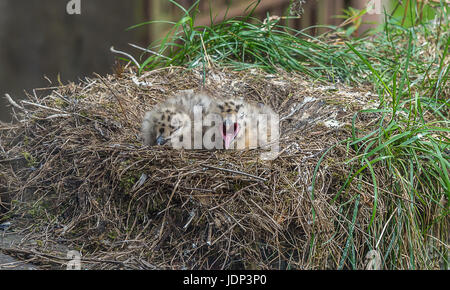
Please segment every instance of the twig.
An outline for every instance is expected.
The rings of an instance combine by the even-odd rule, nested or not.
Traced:
[[[237,222],[235,223],[224,232],[217,238],[212,242],[211,242],[210,246],[212,246],[224,236],[234,228],[238,223]]]
[[[163,219],[162,221],[158,240],[160,240],[162,236],[163,230],[166,222],[167,214],[167,209],[169,209],[171,201],[178,187],[181,180],[181,178],[179,178],[173,189],[166,207]]]
[[[41,120],[46,120],[62,117],[69,117],[73,115],[70,114],[56,114],[43,118],[39,118],[35,116],[33,118]]]
[[[115,93],[111,88],[103,79],[101,76],[95,73],[95,74],[102,82],[111,92],[117,100],[124,116],[126,120],[129,120],[125,112],[125,110],[122,104],[121,100]]]
[[[62,264],[63,265],[67,263],[56,261],[54,260],[66,261],[70,261],[73,259],[65,257],[60,257],[48,254],[42,253],[40,253],[34,250],[26,250],[14,248],[2,248],[1,250],[7,253],[17,253],[21,254],[32,255],[51,260],[56,263]],[[81,258],[80,262],[102,263],[106,263],[117,264],[121,265],[125,267],[131,267],[129,266],[124,262],[112,260],[105,260],[90,258]]]
[[[383,228],[379,238],[376,244],[375,249],[378,249],[378,246],[383,236],[384,232],[385,231],[387,226],[394,215],[395,213],[395,211],[394,211],[387,221]]]
[[[27,110],[23,107],[19,105],[11,98],[9,94],[6,93],[4,94],[9,103],[15,107],[23,111],[27,112]]]
[[[43,119],[50,119],[60,117],[67,117],[73,114],[77,116],[91,121],[96,121],[92,119],[88,117],[82,115],[78,113],[70,113],[59,109],[46,106],[39,104],[26,101],[20,101],[23,103],[29,105],[38,107],[44,109],[54,111],[59,113],[61,114],[57,114],[49,116]],[[28,111],[24,108],[23,108],[16,104],[20,108],[26,112],[28,113]],[[105,125],[105,123],[100,121],[97,121],[98,122],[104,125]],[[40,119],[42,118],[38,118],[36,119]]]
[[[26,101],[22,101],[22,103],[38,107],[44,109],[51,110],[59,113],[68,114],[68,113],[59,109],[45,106],[43,105],[30,102]]]
[[[250,201],[259,209],[271,220],[278,230],[281,230],[282,228],[271,216],[258,205],[255,201],[251,200]]]
[[[202,165],[207,168],[219,170],[227,172],[232,173],[238,174],[253,178],[266,183],[267,179],[257,176],[247,173],[239,171],[232,170],[223,168],[216,167],[208,165]]]
[[[304,104],[303,103],[301,104],[297,104],[297,106],[287,115],[281,118],[280,119],[279,121],[281,122],[282,121],[289,118],[293,115],[300,109],[302,108]]]
[[[208,64],[208,68],[211,68],[212,65],[211,64],[210,57],[207,52],[206,47],[204,43],[202,35],[200,33],[200,38],[202,45],[205,55],[205,59],[206,58]]]
[[[142,66],[136,61],[134,57],[127,53],[121,51],[115,50],[113,46],[111,46],[110,49],[110,51],[117,54],[121,54],[126,56],[130,58],[137,66],[139,68]]]
[[[153,51],[139,46],[131,43],[127,43],[131,46],[138,49],[149,53],[163,58],[170,59],[170,58],[161,54],[157,53]]]
[[[25,159],[25,157],[15,157],[17,158],[4,159],[0,160],[0,163],[7,162],[15,161],[18,160]]]
[[[192,221],[196,214],[195,210],[192,210],[190,213],[190,217],[186,224],[183,227],[184,230],[186,230],[186,229]]]

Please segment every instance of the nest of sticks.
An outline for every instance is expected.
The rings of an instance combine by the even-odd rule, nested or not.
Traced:
[[[35,239],[42,241],[27,246],[47,256],[51,254],[51,244],[57,243],[81,251],[83,267],[97,269],[127,268],[136,269],[316,269],[337,268],[348,234],[342,224],[343,215],[338,210],[340,204],[348,203],[353,190],[358,190],[363,197],[352,238],[360,243],[360,252],[356,253],[360,268],[364,268],[365,242],[364,233],[372,212],[370,183],[366,188],[353,189],[333,200],[349,171],[344,162],[354,153],[339,141],[351,136],[353,113],[365,107],[376,106],[376,97],[369,89],[319,83],[315,83],[302,76],[284,72],[274,75],[254,70],[243,72],[214,69],[205,72],[180,68],[166,68],[138,75],[129,67],[113,75],[86,78],[80,82],[34,90],[25,101],[17,102],[10,100],[16,122],[0,125],[0,190],[2,219],[12,218]],[[280,116],[280,152],[275,160],[260,160],[261,150],[176,150],[166,146],[144,147],[140,139],[140,125],[146,111],[173,94],[186,89],[205,90],[220,96],[239,96],[271,106]],[[354,119],[356,127],[364,131],[375,118]],[[383,211],[382,198],[376,211]]]

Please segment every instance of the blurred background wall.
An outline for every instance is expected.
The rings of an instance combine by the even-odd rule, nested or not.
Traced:
[[[75,81],[93,73],[105,74],[111,72],[114,64],[114,55],[108,50],[113,45],[116,49],[132,52],[129,42],[145,47],[152,41],[164,34],[167,28],[159,25],[145,26],[136,30],[124,31],[127,27],[150,20],[177,20],[181,10],[166,0],[79,0],[81,4],[81,15],[69,15],[65,9],[70,0],[0,0],[0,121],[7,121],[11,119],[3,93],[8,93],[15,99],[24,98],[24,90],[31,92],[33,88],[50,86],[44,75],[56,85],[58,73],[62,82]],[[303,6],[304,12],[302,18],[290,20],[288,24],[296,28],[302,28],[318,24],[337,24],[343,20],[332,17],[342,13],[342,9],[349,6],[364,8],[370,0],[307,0]],[[209,24],[210,20],[209,14],[211,2],[213,14],[219,22],[228,6],[228,17],[243,15],[245,8],[255,0],[201,0],[200,5],[201,12],[197,20],[197,24]],[[269,11],[271,15],[287,15],[291,0],[262,0],[254,13],[264,19]],[[193,0],[178,0],[185,7],[190,7],[195,1]],[[371,15],[372,20],[378,20],[380,15]],[[310,33],[317,33],[321,31],[311,30]]]
[[[62,82],[76,81],[95,72],[102,74],[110,72],[115,59],[108,49],[113,45],[116,49],[128,49],[128,42],[144,44],[145,36],[139,35],[139,31],[124,31],[127,27],[145,20],[144,15],[139,11],[143,1],[103,0],[81,0],[81,15],[69,15],[66,11],[67,0],[0,0],[0,120],[5,121],[10,120],[10,108],[5,108],[6,104],[3,93],[8,93],[15,99],[24,98],[24,90],[30,92],[34,88],[49,86],[49,82],[43,78],[47,76],[55,85],[58,73]]]

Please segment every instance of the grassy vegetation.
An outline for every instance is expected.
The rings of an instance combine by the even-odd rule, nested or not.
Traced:
[[[387,11],[381,32],[362,38],[351,38],[347,27],[330,27],[332,31],[322,36],[315,37],[279,24],[278,19],[263,22],[252,17],[252,6],[247,17],[230,19],[208,26],[195,26],[197,2],[189,9],[184,8],[174,1],[170,1],[184,11],[184,17],[173,25],[171,31],[159,42],[148,47],[153,51],[142,63],[141,70],[149,70],[172,65],[194,67],[228,66],[237,69],[260,68],[272,72],[281,69],[306,73],[316,79],[346,82],[350,84],[370,83],[379,96],[379,105],[377,109],[364,110],[355,115],[354,120],[366,114],[380,114],[377,124],[372,124],[370,131],[360,131],[354,125],[352,138],[342,141],[348,148],[349,158],[346,162],[351,170],[335,199],[348,233],[348,239],[339,262],[340,268],[354,268],[356,253],[360,250],[352,239],[356,217],[359,213],[360,194],[348,189],[371,183],[373,199],[372,213],[368,220],[366,250],[376,250],[382,253],[382,267],[388,269],[424,269],[436,267],[436,263],[444,263],[439,266],[448,269],[448,246],[449,236],[448,201],[450,193],[449,160],[450,150],[449,89],[448,85],[449,63],[448,47],[449,43],[449,7],[443,3],[432,9],[420,3],[404,1],[404,5],[394,5],[393,11]],[[390,196],[390,202],[380,210],[379,200],[381,195]],[[428,19],[436,15],[438,24],[430,24]],[[133,28],[152,23],[148,22],[137,25]],[[316,246],[312,240],[311,249]]]
[[[378,242],[374,247],[382,253],[386,268],[415,269],[431,268],[437,259],[444,263],[440,266],[448,269],[448,227],[448,199],[450,194],[449,159],[450,130],[449,125],[449,95],[448,78],[449,64],[448,59],[449,31],[448,14],[444,13],[440,18],[442,22],[437,29],[422,22],[417,18],[406,25],[402,25],[409,16],[387,17],[383,32],[373,41],[373,45],[391,52],[387,54],[393,61],[392,66],[374,68],[374,60],[369,60],[349,43],[346,44],[358,55],[370,72],[379,95],[380,107],[376,110],[361,111],[361,114],[377,112],[383,115],[373,131],[361,137],[354,132],[353,139],[347,144],[355,149],[357,155],[348,161],[355,167],[354,174],[349,177],[343,189],[351,182],[358,182],[365,179],[361,173],[369,172],[372,179],[374,198],[373,214],[370,221],[369,232]],[[383,219],[376,221],[377,201],[381,188],[392,196],[388,211]],[[374,171],[375,166],[382,169],[381,173],[386,184],[378,185],[379,176]],[[348,251],[355,250],[350,242]],[[413,15],[415,10],[404,10]]]
[[[151,70],[159,67],[176,66],[196,67],[201,66],[205,68],[214,65],[231,67],[235,69],[261,68],[268,71],[273,72],[278,68],[303,72],[315,78],[323,78],[327,79],[359,81],[355,76],[363,73],[357,63],[361,63],[358,57],[345,47],[325,42],[320,38],[313,37],[302,31],[298,31],[279,24],[279,18],[263,21],[251,16],[258,2],[248,8],[249,14],[245,17],[228,19],[210,26],[195,26],[197,8],[199,0],[189,9],[184,8],[176,2],[170,0],[184,12],[184,16],[177,22],[164,21],[173,25],[166,36],[148,48],[152,52],[141,64],[141,70]],[[131,29],[162,21],[150,21],[130,27]]]

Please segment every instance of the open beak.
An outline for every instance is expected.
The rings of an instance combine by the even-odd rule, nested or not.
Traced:
[[[156,140],[157,145],[164,145],[166,142],[167,144],[167,141],[169,140],[165,139],[161,134]]]
[[[225,149],[229,149],[231,144],[232,143],[239,132],[240,128],[238,123],[235,122],[233,123],[228,120],[226,120],[223,124],[222,131],[222,135],[224,142]]]

